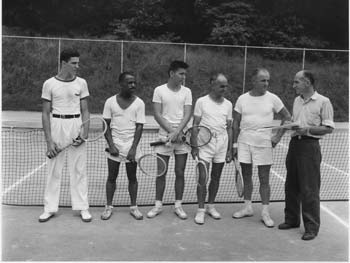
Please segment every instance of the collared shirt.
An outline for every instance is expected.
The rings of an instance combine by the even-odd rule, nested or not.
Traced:
[[[309,99],[305,100],[300,96],[296,97],[294,102],[293,109],[293,121],[298,122],[301,127],[326,126],[330,127],[335,128],[333,120],[333,109],[330,99],[320,94],[315,91],[313,95]],[[309,133],[306,135],[318,138],[322,138],[322,135],[313,135]],[[295,131],[291,136],[294,137],[296,135]]]

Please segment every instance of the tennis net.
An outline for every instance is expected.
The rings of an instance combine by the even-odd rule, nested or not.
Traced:
[[[2,203],[10,205],[42,205],[47,169],[45,153],[46,145],[42,129],[2,128]],[[337,129],[320,141],[323,157],[321,168],[321,200],[348,200],[349,175],[348,158],[348,129]],[[91,206],[105,206],[105,184],[107,177],[107,163],[104,151],[106,144],[103,137],[99,140],[88,144],[88,161],[87,166],[89,185],[89,201]],[[279,201],[284,200],[285,161],[290,137],[288,132],[274,150],[274,164],[270,173],[271,201]],[[216,202],[241,202],[242,198],[237,196],[234,184],[234,174],[233,163],[225,165],[222,176]],[[155,197],[155,179],[144,175],[138,169],[137,174],[139,183],[138,200],[138,205],[153,205]],[[185,189],[183,203],[195,203],[197,199],[195,176],[193,168],[194,162],[189,154],[185,174]],[[114,206],[124,206],[129,205],[128,182],[124,165],[121,165],[117,182],[117,186],[113,202]],[[174,158],[170,158],[165,191],[163,202],[169,204],[174,203]],[[69,175],[66,166],[63,170],[60,199],[60,206],[71,206],[69,184]],[[143,153],[149,153],[153,151],[149,143],[157,139],[157,129],[145,129],[140,144],[141,149]],[[259,201],[259,184],[256,167],[253,171],[254,190],[252,200]]]

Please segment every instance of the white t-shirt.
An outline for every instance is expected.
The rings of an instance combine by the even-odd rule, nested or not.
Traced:
[[[110,124],[112,135],[113,141],[115,144],[117,140],[127,141],[133,140],[136,128],[136,123],[145,124],[145,104],[141,99],[137,97],[126,109],[122,109],[119,105],[117,101],[116,94],[106,100],[103,111],[103,118],[108,119],[112,119]]]
[[[78,77],[70,81],[64,81],[60,80],[55,77],[52,77],[44,82],[42,90],[42,96],[41,98],[52,102],[52,113],[57,114],[80,114],[80,100],[84,98],[89,96],[88,86],[86,80]]]
[[[194,110],[194,116],[201,117],[200,125],[207,127],[213,132],[219,134],[226,133],[227,121],[232,120],[232,103],[226,99],[221,103],[217,103],[212,100],[209,95],[205,95],[207,96],[200,97],[196,102]]]
[[[241,130],[238,138],[238,142],[239,142],[258,147],[271,147],[271,130],[257,131],[256,129],[267,125],[271,125],[273,120],[274,114],[279,112],[283,109],[284,105],[277,95],[274,94],[267,91],[264,95],[260,96],[251,96],[248,92],[240,96],[237,101],[234,110],[241,114],[241,118],[240,127]]]
[[[162,105],[161,113],[163,118],[165,119],[174,127],[178,126],[181,122],[184,117],[184,105],[192,105],[192,94],[190,89],[184,86],[181,86],[180,90],[175,92],[168,88],[167,84],[163,84],[163,85],[156,87],[154,91],[153,96],[152,102],[157,103],[161,103]],[[164,130],[161,127],[160,130]]]

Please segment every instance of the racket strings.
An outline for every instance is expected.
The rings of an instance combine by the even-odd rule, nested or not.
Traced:
[[[166,171],[166,165],[165,161],[161,158],[155,155],[151,154],[147,154],[147,155],[141,157],[138,161],[139,168],[140,168],[143,173],[149,176],[153,176],[155,177],[162,176]]]
[[[190,128],[186,133],[186,140],[191,146],[195,146],[200,147],[205,145],[209,143],[212,137],[212,135],[209,129],[203,126],[197,126]]]

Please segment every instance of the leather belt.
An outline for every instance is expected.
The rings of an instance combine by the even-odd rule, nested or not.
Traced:
[[[80,114],[71,115],[67,115],[53,114],[52,116],[55,118],[68,119],[75,118],[79,118],[80,116]]]
[[[298,136],[294,136],[293,139],[302,140],[319,140],[320,138],[313,137],[304,135],[296,135]]]

